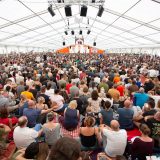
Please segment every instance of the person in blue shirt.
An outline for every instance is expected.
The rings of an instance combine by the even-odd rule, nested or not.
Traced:
[[[147,101],[148,101],[149,97],[149,95],[144,92],[144,88],[140,87],[142,88],[140,88],[138,93],[134,93],[133,98],[134,96],[134,105],[137,106],[138,106],[142,108]]]
[[[134,117],[132,116],[134,116],[134,112],[131,108],[131,102],[130,100],[126,100],[124,103],[124,107],[122,108],[118,108],[117,112],[119,115],[119,119],[118,119],[120,126],[121,129],[130,130],[132,130],[134,128],[134,124],[133,121]]]
[[[23,112],[23,116],[26,116],[28,120],[28,125],[26,125],[30,128],[36,127],[34,126],[37,124],[37,120],[40,115],[43,114],[48,113],[54,109],[52,108],[45,110],[43,110],[37,109],[34,101],[33,100],[29,100],[28,103],[28,108],[24,108]]]

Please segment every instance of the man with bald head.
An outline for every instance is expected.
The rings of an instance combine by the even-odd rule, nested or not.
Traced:
[[[117,156],[118,155],[123,155],[127,144],[127,134],[125,130],[121,129],[120,128],[119,122],[116,120],[112,120],[110,124],[111,127],[109,127],[105,125],[100,126],[103,136],[103,145],[105,152],[108,156],[113,158]]]
[[[31,143],[36,141],[35,139],[41,135],[42,131],[41,129],[39,132],[38,132],[33,129],[27,127],[28,120],[26,116],[23,116],[19,118],[18,121],[18,126],[14,129],[13,138],[17,148],[19,149],[24,148],[25,148],[31,144]]]
[[[119,120],[118,120],[120,124],[120,128],[122,129],[131,130],[134,128],[133,120],[134,112],[131,108],[132,104],[130,100],[125,100],[124,105],[124,107],[123,108],[119,108],[117,111],[117,112],[119,115]]]
[[[36,108],[36,105],[34,101],[33,100],[29,100],[28,103],[28,108],[24,108],[23,113],[23,115],[27,117],[28,119],[28,124],[27,126],[31,128],[35,127],[38,117],[42,114],[48,113],[54,109],[52,108],[45,110],[41,110]]]

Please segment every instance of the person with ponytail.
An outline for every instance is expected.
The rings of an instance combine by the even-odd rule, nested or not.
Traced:
[[[151,156],[153,151],[154,144],[153,139],[149,137],[149,136],[151,132],[151,131],[147,125],[145,124],[140,124],[139,129],[142,135],[140,137],[136,138],[135,139],[132,145],[132,160],[137,160],[135,159],[142,160],[146,160],[146,156]]]

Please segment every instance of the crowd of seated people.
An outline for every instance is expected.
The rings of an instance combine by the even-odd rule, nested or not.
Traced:
[[[1,56],[0,63],[0,159],[8,158],[4,153],[7,146],[2,144],[7,144],[14,143],[17,148],[11,159],[20,160],[32,159],[43,160],[115,160],[120,159],[145,160],[147,156],[157,155],[160,154],[160,63],[160,57],[147,55],[138,55],[120,54],[104,55],[100,56],[96,54],[70,54],[62,55],[58,54],[46,53],[47,59],[43,60],[43,54],[37,53],[32,54],[24,54]]]

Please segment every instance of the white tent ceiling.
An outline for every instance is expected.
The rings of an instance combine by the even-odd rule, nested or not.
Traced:
[[[50,0],[52,3],[53,9],[56,15],[53,18],[48,11],[48,0],[0,0],[0,46],[24,46],[42,48],[57,49],[63,47],[62,42],[65,41],[67,46],[75,43],[75,36],[79,36],[79,30],[82,29],[85,43],[92,46],[95,40],[97,44],[97,47],[102,49],[146,47],[160,47],[160,3],[158,3],[159,0],[151,1],[153,0],[108,0],[102,1],[103,6],[105,9],[101,18],[97,16],[99,2],[100,1],[96,0],[97,3],[91,3],[92,0],[64,0],[64,3],[57,3],[57,0]],[[86,4],[88,6],[87,17],[80,17],[80,9],[82,4]],[[66,4],[70,4],[72,9],[72,17],[66,17],[65,13],[64,8]],[[75,30],[75,35],[71,35],[71,30]],[[87,31],[89,28],[91,32],[88,36]],[[68,31],[68,36],[63,32],[66,30]]]

